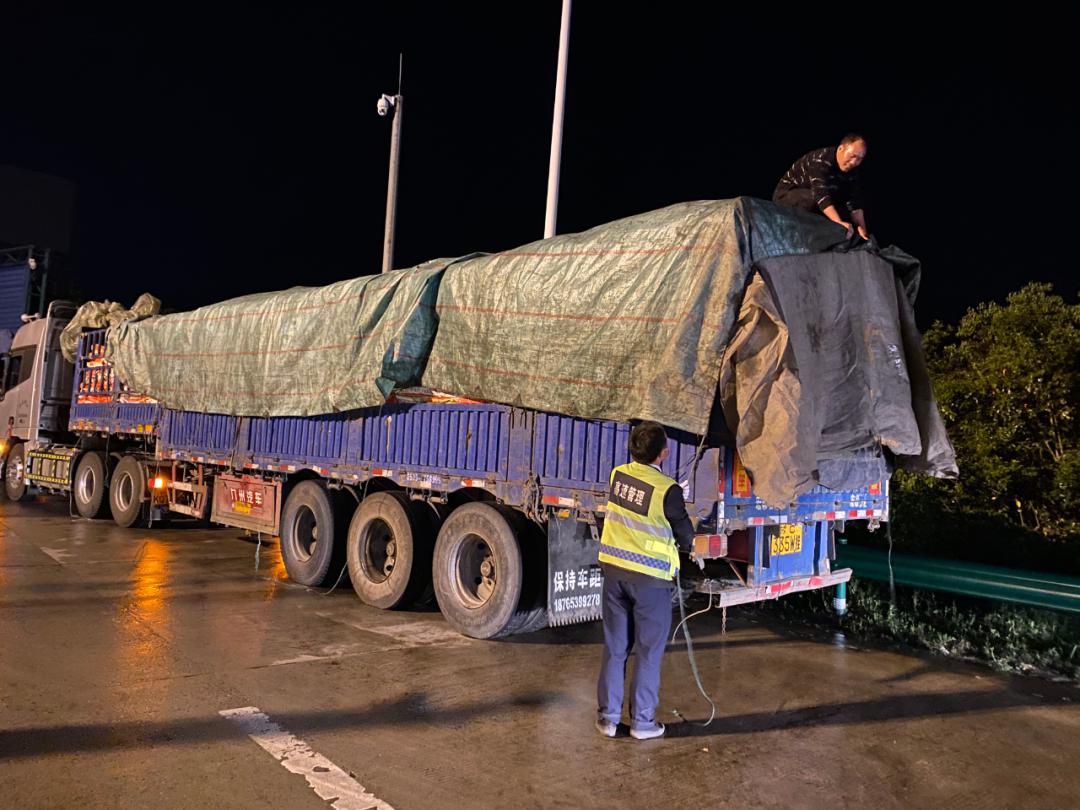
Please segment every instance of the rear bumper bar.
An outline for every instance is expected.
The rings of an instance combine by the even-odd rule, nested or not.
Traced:
[[[757,586],[740,586],[730,587],[718,580],[708,578],[685,584],[692,585],[694,592],[710,594],[717,606],[724,607],[774,599],[793,593],[823,588],[848,582],[852,575],[852,569],[845,568],[826,574],[797,577]]]

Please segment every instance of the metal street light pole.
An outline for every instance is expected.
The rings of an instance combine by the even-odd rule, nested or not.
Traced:
[[[403,55],[399,55],[399,81],[397,94],[392,96],[383,94],[377,102],[377,111],[380,116],[392,115],[391,146],[384,237],[382,273],[389,272],[393,267],[393,259],[395,234],[398,180],[400,159],[401,130],[403,119],[403,105],[402,85]]]
[[[571,0],[563,0],[559,53],[551,146],[549,164],[549,172],[544,237],[548,238],[554,236],[556,227],[561,158],[561,154],[569,38]]]

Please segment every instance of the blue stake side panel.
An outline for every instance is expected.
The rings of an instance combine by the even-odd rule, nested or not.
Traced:
[[[532,462],[532,468],[543,484],[545,504],[553,506],[580,506],[592,509],[603,508],[607,500],[607,492],[612,469],[630,460],[628,445],[632,424],[607,421],[586,420],[562,415],[537,412],[535,416],[536,437]],[[661,464],[663,472],[682,484],[686,500],[693,505],[700,490],[703,496],[700,512],[702,517],[714,512],[717,450],[702,448],[698,464],[693,464],[700,445],[700,438],[680,431],[668,430],[668,458]]]
[[[284,472],[312,469],[322,475],[358,480],[384,476],[405,487],[449,491],[466,486],[485,486],[511,504],[524,505],[526,483],[539,487],[543,507],[602,511],[612,468],[627,461],[630,424],[582,419],[497,405],[398,404],[348,413],[308,417],[247,418],[169,411],[164,421],[160,445],[163,457],[215,462],[223,465]],[[832,492],[819,487],[785,510],[767,506],[753,495],[751,483],[732,451],[722,448],[700,448],[698,437],[671,430],[664,472],[682,484],[690,513],[705,533],[776,524],[887,516],[887,483],[849,492]],[[515,487],[505,491],[500,485],[512,483]]]
[[[239,418],[228,416],[169,411],[163,423],[159,454],[164,458],[204,461],[243,468],[287,472],[311,469],[325,476],[361,480],[371,477],[386,477],[404,486],[425,489],[453,490],[465,486],[494,487],[498,483],[526,481],[529,472],[519,459],[527,458],[531,447],[531,413],[498,405],[416,404],[386,406],[347,413],[308,417]]]
[[[386,406],[374,415],[366,415],[354,420],[350,430],[349,463],[355,466],[368,464],[483,477],[490,475],[505,480],[508,476],[508,458],[511,433],[516,426],[519,434],[526,420],[522,411],[496,405],[453,405],[420,404]]]
[[[487,487],[509,502],[522,506],[530,477],[543,494],[546,505],[601,510],[606,503],[611,468],[628,461],[629,424],[572,418],[499,405],[398,404],[347,413],[310,417],[237,418],[230,416],[168,411],[163,421],[159,447],[161,457],[218,463],[226,466],[284,472],[312,469],[321,474],[347,479],[390,478],[405,487],[450,491],[465,486]],[[665,472],[684,483],[691,500],[696,489],[694,455],[698,448],[696,437],[674,433],[669,440],[669,456],[663,465]],[[717,450],[705,450],[700,467],[712,467],[713,473],[707,476],[702,516],[715,515]],[[515,485],[505,492],[500,484]]]
[[[240,418],[226,415],[166,410],[162,422],[159,446],[175,454],[182,454],[186,459],[198,456],[220,458],[229,458],[237,444]]]
[[[81,334],[77,345],[75,370],[69,426],[73,432],[105,433],[115,435],[151,435],[156,434],[162,411],[156,402],[132,401],[128,399],[143,399],[127,391],[113,376],[111,365],[104,361],[105,329],[87,330]]]
[[[349,433],[350,417],[345,414],[330,414],[310,417],[270,417],[245,419],[246,427],[242,427],[243,440],[238,452],[253,462],[271,462],[311,466],[315,465],[339,468],[346,464],[346,441]]]

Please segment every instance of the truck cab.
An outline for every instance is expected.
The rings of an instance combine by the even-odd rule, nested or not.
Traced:
[[[44,316],[23,316],[24,324],[16,332],[9,346],[0,355],[0,470],[3,474],[4,487],[10,499],[17,500],[25,494],[26,486],[23,475],[26,453],[39,445],[68,438],[68,419],[72,394],[73,366],[61,355],[59,335],[75,313],[75,304],[63,301],[53,301]]]

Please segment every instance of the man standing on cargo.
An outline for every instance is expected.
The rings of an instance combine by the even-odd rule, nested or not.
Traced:
[[[632,462],[612,470],[599,557],[604,576],[602,603],[604,648],[598,686],[598,715],[595,726],[601,735],[614,738],[622,713],[625,673],[628,656],[633,650],[635,659],[630,707],[630,736],[640,740],[663,736],[666,726],[656,721],[661,661],[671,626],[673,581],[679,566],[679,549],[690,552],[694,534],[686,509],[681,487],[659,469],[668,454],[666,432],[657,422],[643,422],[633,429],[628,442]]]
[[[857,170],[867,155],[867,141],[861,134],[852,133],[845,136],[838,146],[818,149],[804,155],[796,161],[780,180],[773,194],[773,202],[821,214],[845,228],[850,239],[855,228],[862,239],[869,239],[864,208]]]

